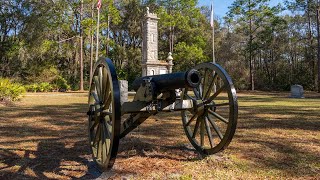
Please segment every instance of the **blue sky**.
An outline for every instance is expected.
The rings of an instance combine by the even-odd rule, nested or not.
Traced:
[[[214,11],[217,16],[221,17],[225,16],[227,11],[228,11],[228,7],[234,2],[234,0],[213,0],[213,2],[214,1]],[[212,0],[203,0],[198,0],[200,6],[210,6],[211,4]],[[284,0],[270,0],[270,5],[274,6],[283,1]]]

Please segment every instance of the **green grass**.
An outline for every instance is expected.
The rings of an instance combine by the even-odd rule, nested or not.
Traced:
[[[215,155],[203,158],[193,150],[184,133],[179,112],[171,113],[162,113],[149,119],[133,132],[123,139],[121,139],[118,156],[114,168],[107,174],[100,174],[93,165],[88,143],[86,125],[87,93],[52,93],[28,94],[17,106],[0,107],[0,176],[6,179],[56,178],[60,179],[110,177],[117,179],[124,177],[132,179],[233,179],[317,179],[320,175],[320,99],[318,94],[307,93],[305,99],[296,99],[288,98],[289,93],[265,93],[261,92],[247,93],[239,93],[239,115],[237,131],[232,142],[226,150]]]

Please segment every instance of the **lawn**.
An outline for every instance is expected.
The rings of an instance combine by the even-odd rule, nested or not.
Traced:
[[[51,93],[29,94],[20,102],[13,106],[0,106],[0,179],[44,179],[48,178],[65,179],[113,178],[146,179],[255,179],[316,179],[320,177],[320,95],[308,92],[305,99],[296,99],[288,98],[288,93],[243,92],[239,94],[239,113],[238,126],[235,137],[228,148],[221,153],[207,157],[202,157],[194,151],[183,131],[180,113],[174,113],[160,114],[149,119],[137,129],[121,140],[117,159],[113,169],[109,172],[101,174],[96,168],[91,158],[88,145],[86,121],[87,93]]]

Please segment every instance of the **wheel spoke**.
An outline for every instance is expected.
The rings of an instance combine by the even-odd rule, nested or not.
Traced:
[[[112,117],[108,116],[107,115],[105,118],[105,122],[104,120],[107,131],[107,135],[110,137],[108,138],[111,138],[112,130],[113,129],[112,122]],[[108,119],[107,117],[108,117],[110,118]]]
[[[99,83],[101,86],[102,88],[102,82],[103,76],[102,75],[103,67],[101,66],[100,65],[98,75],[99,79]]]
[[[196,136],[196,134],[199,128],[200,123],[200,119],[198,117],[197,119],[193,133],[192,138],[195,138]]]
[[[196,101],[196,99],[187,94],[187,91],[185,94],[188,98],[193,100]]]
[[[105,123],[109,126],[106,126],[111,128],[111,130],[110,132],[112,132],[112,121],[110,121],[112,120],[108,121]],[[111,118],[110,117],[110,119],[111,119]]]
[[[97,116],[96,112],[96,108],[91,107],[93,108],[90,109],[91,113],[93,112],[93,114],[89,116],[89,126],[90,130],[93,130],[94,126],[95,128],[96,126],[99,122],[99,116]],[[91,122],[94,121],[94,123]],[[92,110],[94,109],[94,111]]]
[[[110,124],[109,124],[106,122],[102,123],[104,124],[104,127],[106,131],[107,137],[107,138],[111,139],[111,133],[109,129]],[[111,125],[111,127],[112,127],[112,126]]]
[[[209,118],[211,117],[207,116],[208,119],[210,123],[213,127],[215,131],[218,135],[221,140],[223,139],[223,136],[219,128],[213,120]]]
[[[194,122],[194,118],[195,120],[198,115],[196,114],[194,114],[191,119],[190,119],[186,125],[187,126],[189,126],[190,125],[193,120]]]
[[[96,130],[96,132],[93,139],[93,146],[96,146],[99,140],[100,130],[101,126],[100,128],[100,124],[98,124],[98,126]]]
[[[101,85],[99,79],[99,77],[98,76],[94,76],[94,82],[96,89],[97,93],[97,97],[98,96],[100,100],[102,100],[101,89]]]
[[[102,91],[103,95],[103,101],[107,98],[109,98],[105,96],[107,96],[110,90],[109,79],[108,75],[105,68],[104,70],[103,68],[103,73],[102,71],[103,76],[102,87],[103,87]]]
[[[102,102],[104,99],[104,92],[105,88],[104,79],[103,73],[104,69],[101,65],[101,67],[99,67],[99,75],[98,73],[99,80],[99,84],[101,89],[100,90],[101,95],[100,96]]]
[[[201,99],[201,97],[198,90],[195,88],[193,88],[193,91],[197,99]]]
[[[221,88],[218,88],[220,89],[216,91],[209,99],[205,101],[206,104],[209,103],[219,95],[226,87],[226,85],[222,86]]]
[[[211,93],[212,89],[214,85],[214,83],[216,80],[218,74],[216,73],[215,73],[212,79],[208,88],[204,97],[204,99],[207,99],[208,97]],[[208,78],[210,76],[209,74]]]
[[[231,104],[229,103],[222,103],[220,104],[209,104],[205,106],[210,107],[217,107],[224,106],[228,106]]]
[[[102,142],[102,163],[104,163],[107,157],[107,150],[106,145],[107,147],[106,136],[106,129],[104,124],[103,122],[102,129],[103,129],[102,134],[103,141]]]
[[[96,120],[95,120],[93,124],[90,126],[90,130],[91,130],[100,122]]]
[[[217,118],[223,122],[227,124],[229,123],[229,121],[220,115],[213,111],[209,109],[208,110],[209,113]]]
[[[206,92],[206,84],[209,79],[206,77],[208,77],[207,74],[208,70],[206,67],[204,74],[202,88],[203,89],[203,93]],[[204,97],[204,94],[202,94],[202,97]]]
[[[203,91],[202,86],[200,86],[196,87],[196,88],[199,93],[200,98],[202,99],[203,97]]]
[[[202,116],[200,124],[200,143],[203,148],[204,145],[204,133],[205,129],[204,120]]]
[[[112,112],[109,112],[108,110],[104,110],[102,111],[103,115],[104,116],[108,116],[112,115]]]
[[[112,92],[109,92],[107,97],[104,102],[104,109],[103,107],[104,110],[109,109],[110,104],[112,100],[111,93]]]
[[[105,120],[108,124],[109,122],[109,125],[111,125],[110,122],[111,124],[112,118],[112,114],[110,115],[108,115],[104,117]]]
[[[101,115],[101,110],[100,105],[96,105],[95,108],[94,115],[93,113],[94,119],[94,120],[97,124],[98,123]]]
[[[99,138],[100,136],[97,149],[97,159],[99,159],[99,156],[101,161],[102,161],[102,157],[101,159],[102,153],[102,129],[100,129]],[[101,126],[101,124],[99,125]],[[101,128],[103,127],[99,127]]]
[[[96,92],[91,92],[91,94],[94,98],[96,102],[96,103],[100,104],[100,101],[98,96]]]
[[[106,140],[105,138],[106,142],[106,147],[107,155],[110,149],[110,144],[111,146],[110,142],[112,137],[111,133],[109,129],[109,125],[112,129],[112,125],[109,124],[109,122],[104,121],[103,124],[105,132],[106,138],[105,136]]]
[[[209,121],[207,116],[206,118],[205,116],[205,123],[206,129],[210,144],[211,148],[213,148],[213,139],[211,131],[210,126],[208,122]]]
[[[109,130],[109,129],[106,124],[107,124],[106,122],[105,127],[107,134],[108,137],[106,139],[106,146],[107,144],[106,149],[109,154],[110,146],[111,146],[110,142],[112,137],[111,138],[111,134]]]

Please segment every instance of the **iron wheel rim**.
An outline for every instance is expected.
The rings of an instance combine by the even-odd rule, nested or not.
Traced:
[[[224,150],[230,143],[235,133],[237,124],[238,112],[238,106],[236,92],[231,78],[223,68],[217,64],[211,63],[203,63],[196,66],[194,69],[198,70],[202,76],[201,79],[201,83],[197,91],[193,90],[194,96],[188,94],[188,89],[184,89],[182,95],[182,99],[202,100],[204,105],[203,114],[186,110],[187,111],[182,111],[182,121],[184,130],[189,140],[196,150],[201,153],[207,155],[213,154]],[[216,92],[211,92],[213,89],[210,84],[216,84],[219,77],[223,83],[220,87],[216,89]],[[217,103],[219,95],[223,93],[227,95],[227,103]],[[223,112],[224,115],[228,113],[228,118],[225,118],[219,114],[217,108],[222,108],[223,106],[228,107],[220,112],[228,110],[228,112]],[[226,124],[222,132],[220,127],[217,124]],[[191,118],[187,115],[191,113]],[[213,134],[215,134],[215,138],[213,140]],[[201,137],[206,135],[208,138]],[[198,134],[200,137],[196,138]],[[205,142],[207,139],[206,145],[205,147]],[[215,119],[211,118],[215,116]],[[221,122],[215,121],[220,120]],[[211,141],[209,136],[211,136]],[[198,94],[195,92],[198,91]]]
[[[95,64],[93,76],[89,92],[88,105],[89,103],[88,122],[88,130],[90,147],[92,154],[93,159],[97,164],[99,168],[103,171],[112,167],[114,163],[117,153],[119,144],[120,130],[120,114],[121,116],[120,107],[120,93],[118,81],[115,68],[113,64],[110,59],[101,59]]]

